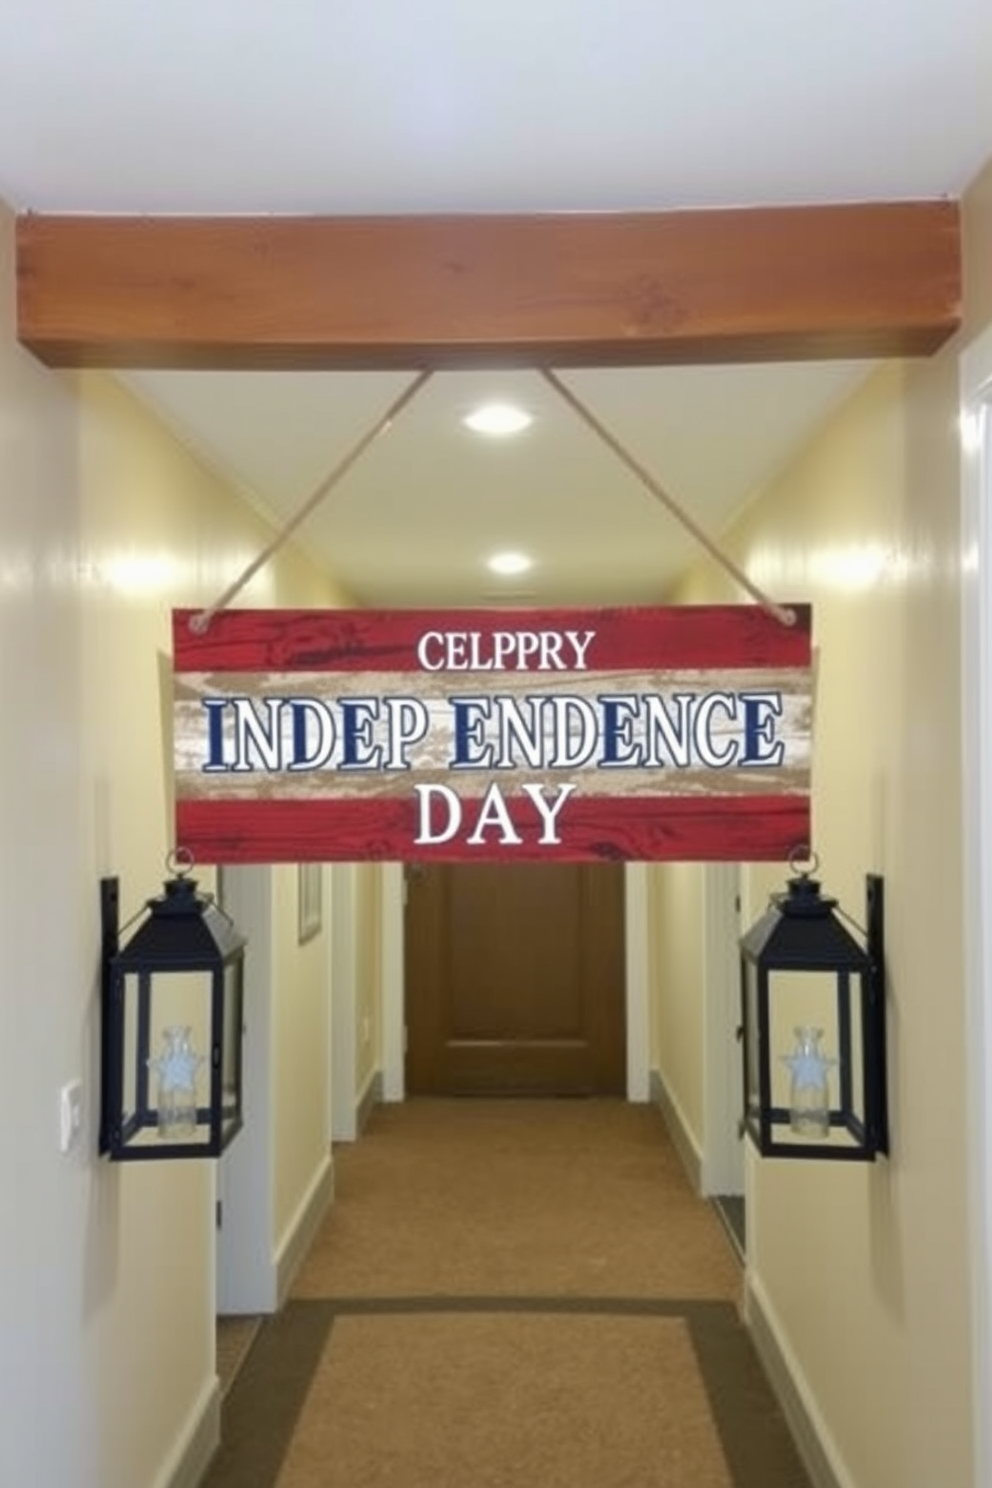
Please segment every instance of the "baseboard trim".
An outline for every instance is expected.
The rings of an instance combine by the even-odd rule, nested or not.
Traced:
[[[206,1383],[178,1438],[174,1448],[155,1480],[154,1488],[199,1488],[220,1445],[221,1397],[219,1380],[215,1377]]]
[[[663,1077],[658,1069],[654,1068],[649,1071],[650,1100],[660,1108],[666,1127],[679,1156],[694,1193],[702,1194],[702,1157],[691,1131],[677,1102],[666,1087]]]
[[[855,1488],[854,1480],[844,1466],[807,1388],[795,1357],[784,1338],[773,1311],[759,1284],[750,1275],[745,1278],[744,1318],[756,1350],[814,1488]]]
[[[333,1201],[334,1193],[334,1169],[332,1155],[327,1153],[294,1217],[284,1234],[277,1250],[275,1261],[276,1283],[276,1307],[281,1308],[287,1299],[295,1277],[308,1252],[318,1228]]]
[[[381,1070],[376,1069],[368,1076],[363,1090],[356,1104],[356,1130],[358,1137],[362,1134],[375,1107],[383,1101],[383,1075]]]

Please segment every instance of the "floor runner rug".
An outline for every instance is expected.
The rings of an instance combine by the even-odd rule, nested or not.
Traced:
[[[335,1152],[336,1198],[282,1312],[264,1323],[222,1407],[222,1446],[203,1488],[810,1488],[807,1478],[739,1314],[741,1264],[713,1207],[693,1194],[656,1109],[606,1101],[414,1101],[376,1111],[366,1137]]]

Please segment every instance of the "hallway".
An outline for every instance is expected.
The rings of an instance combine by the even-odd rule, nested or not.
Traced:
[[[265,1323],[223,1406],[223,1445],[204,1488],[469,1488],[518,1484],[595,1488],[808,1488],[803,1471],[737,1314],[742,1279],[735,1255],[716,1213],[691,1193],[656,1108],[614,1101],[417,1101],[376,1108],[364,1138],[335,1152],[337,1196],[282,1313]]]

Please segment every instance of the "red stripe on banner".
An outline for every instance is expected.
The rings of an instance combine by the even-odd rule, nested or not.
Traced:
[[[481,803],[478,799],[461,799],[461,829],[450,841],[434,844],[418,843],[417,800],[405,796],[367,800],[255,801],[179,801],[176,812],[176,843],[201,863],[257,863],[372,860],[429,862],[536,861],[787,861],[794,847],[811,841],[809,801],[806,796],[657,798],[578,797],[565,802],[557,819],[558,843],[542,845],[539,813],[527,797],[506,796],[505,808],[522,841],[511,846],[502,842],[502,828],[491,823],[477,846],[465,841],[477,827]]]
[[[410,671],[433,670],[440,672],[543,671],[545,675],[575,671],[769,667],[807,667],[810,662],[811,611],[809,605],[793,605],[797,623],[789,627],[757,605],[724,606],[627,607],[610,609],[397,611],[341,610],[226,610],[213,617],[202,634],[189,626],[197,611],[179,610],[173,614],[174,669],[178,672]],[[423,642],[426,667],[418,656],[418,645]],[[498,649],[503,666],[491,666]],[[496,636],[529,638],[497,642]],[[569,632],[578,638],[579,654]],[[585,644],[588,630],[596,634]]]

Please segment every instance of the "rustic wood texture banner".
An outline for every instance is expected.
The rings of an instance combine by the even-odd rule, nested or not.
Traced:
[[[796,624],[788,627],[756,605],[539,611],[225,611],[197,632],[191,611],[174,612],[176,842],[203,862],[233,863],[326,860],[786,860],[794,846],[810,841],[811,672],[810,609],[795,605]]]

